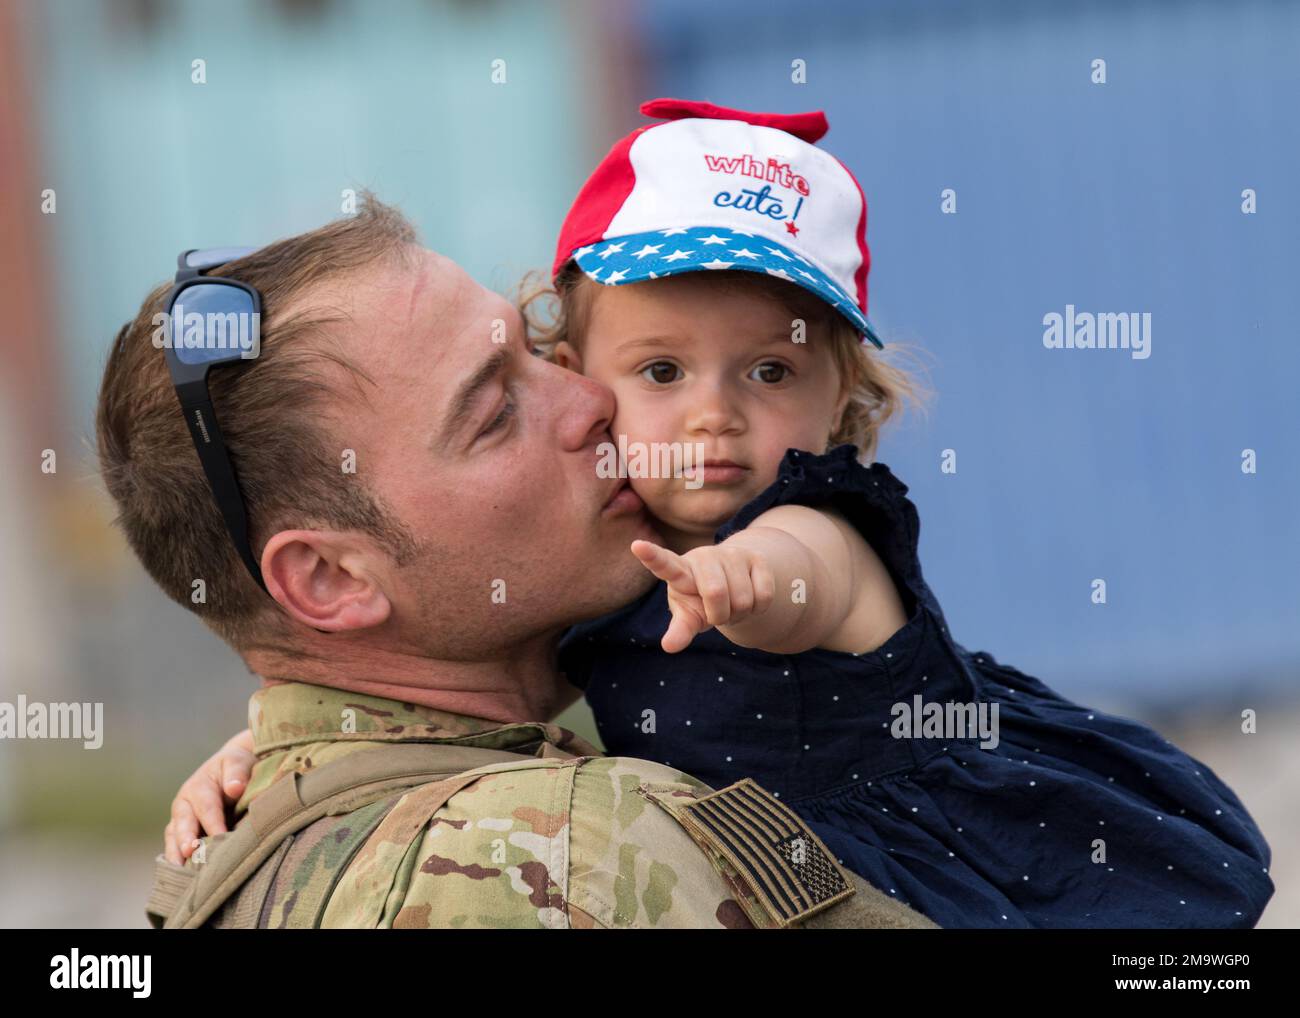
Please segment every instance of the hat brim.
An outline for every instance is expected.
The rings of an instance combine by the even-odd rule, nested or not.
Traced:
[[[797,284],[826,302],[851,323],[861,336],[881,350],[884,346],[853,297],[822,270],[782,244],[754,234],[723,227],[691,227],[651,231],[610,238],[576,249],[572,256],[586,276],[605,285],[621,285],[691,272],[737,270],[769,275]]]

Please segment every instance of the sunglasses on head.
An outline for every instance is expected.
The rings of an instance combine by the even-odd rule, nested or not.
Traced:
[[[254,580],[265,592],[266,586],[249,541],[249,526],[246,505],[213,408],[208,383],[209,370],[256,358],[260,350],[261,295],[251,286],[229,278],[204,276],[205,272],[252,253],[255,248],[218,248],[203,250],[188,250],[179,254],[174,284],[166,299],[163,346],[169,370],[186,423],[214,497],[238,553]]]

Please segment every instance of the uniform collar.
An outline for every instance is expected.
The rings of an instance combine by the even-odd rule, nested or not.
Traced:
[[[257,755],[311,743],[352,741],[371,742],[439,742],[513,751],[538,756],[602,756],[599,750],[564,727],[545,723],[503,723],[323,686],[292,682],[263,687],[250,697],[249,720]]]

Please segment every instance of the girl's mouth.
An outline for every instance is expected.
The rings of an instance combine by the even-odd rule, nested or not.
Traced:
[[[706,484],[715,484],[722,485],[738,483],[746,478],[750,472],[748,468],[728,459],[705,459],[701,465],[683,472],[689,480],[701,480]]]

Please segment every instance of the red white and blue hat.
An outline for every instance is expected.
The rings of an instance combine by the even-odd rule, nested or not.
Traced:
[[[829,130],[823,111],[787,115],[746,112],[699,102],[662,98],[641,104],[641,113],[666,121],[638,129],[616,143],[582,188],[562,227],[552,274],[558,275],[571,258],[593,280],[612,286],[687,272],[714,270],[744,270],[776,276],[802,286],[833,306],[879,349],[884,347],[867,321],[867,278],[871,258],[865,238],[867,204],[856,178],[838,159],[813,144]]]

